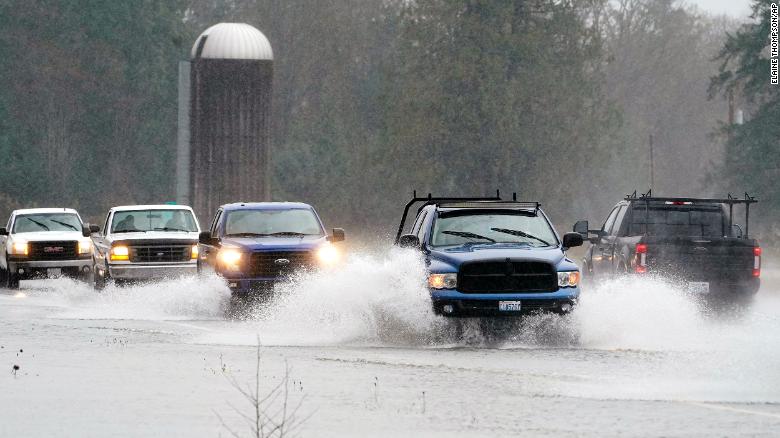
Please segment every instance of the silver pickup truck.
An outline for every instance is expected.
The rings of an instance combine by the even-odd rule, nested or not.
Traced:
[[[18,289],[20,280],[66,275],[71,277],[87,279],[91,277],[92,263],[91,257],[92,251],[89,228],[83,223],[79,215],[75,210],[66,208],[38,208],[16,210],[12,212],[6,227],[0,228],[0,284],[10,289]]]
[[[190,207],[177,205],[137,205],[114,207],[108,211],[102,234],[99,230],[93,229],[92,239],[94,243],[93,261],[94,265],[94,287],[101,290],[111,279],[121,282],[136,280],[151,280],[175,277],[197,273],[198,239],[200,228],[195,215]]]

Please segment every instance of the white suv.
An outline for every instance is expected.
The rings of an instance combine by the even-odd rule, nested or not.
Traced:
[[[75,210],[66,208],[37,208],[12,211],[6,228],[0,228],[0,279],[3,286],[12,289],[19,288],[19,280],[64,275],[88,279],[92,270],[92,245],[89,228],[83,223],[79,215]]]

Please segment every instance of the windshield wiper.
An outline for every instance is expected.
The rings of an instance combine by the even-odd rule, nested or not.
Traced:
[[[74,230],[78,230],[79,229],[71,224],[70,224],[60,221],[52,219],[50,219],[50,221],[56,223],[70,228]]]
[[[536,240],[550,247],[550,243],[542,239],[532,235],[519,230],[515,230],[502,228],[491,228],[491,230],[502,233]]]
[[[447,230],[440,233],[445,234],[452,235],[460,237],[478,239],[486,240],[495,243],[495,240],[491,238],[477,234],[469,232],[459,231],[453,231]]]
[[[187,232],[191,232],[188,230],[178,228],[168,227],[163,227],[161,228],[154,228],[154,231],[174,231]]]
[[[23,218],[26,219],[34,223],[44,229],[48,231],[51,229],[46,225],[42,223],[28,217]]]
[[[125,229],[123,230],[114,230],[113,233],[127,233],[144,232],[144,233],[148,231],[144,230],[132,229]]]
[[[275,232],[270,234],[273,236],[298,236],[303,237],[301,236],[312,235],[310,234],[305,233],[290,231],[284,231],[282,232]]]
[[[265,233],[261,233],[241,232],[243,233],[238,233],[226,234],[225,237],[266,237],[270,235],[270,234]]]

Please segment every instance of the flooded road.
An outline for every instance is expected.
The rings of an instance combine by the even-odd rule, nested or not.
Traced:
[[[780,427],[780,310],[779,270],[765,269],[762,288],[750,307],[712,310],[676,287],[656,281],[613,281],[585,289],[580,306],[571,316],[531,316],[500,335],[484,332],[478,321],[467,322],[463,339],[455,338],[452,324],[431,314],[423,285],[424,266],[411,254],[399,252],[386,256],[357,256],[338,271],[307,275],[280,287],[273,303],[243,309],[245,319],[225,318],[230,293],[219,279],[206,277],[94,292],[90,287],[64,278],[23,283],[20,291],[0,291],[0,436],[232,436],[249,436],[253,407],[237,388],[254,385],[256,345],[260,339],[260,395],[280,384],[288,388],[269,409],[301,405],[296,414],[299,427],[289,435],[316,436],[775,436]]]

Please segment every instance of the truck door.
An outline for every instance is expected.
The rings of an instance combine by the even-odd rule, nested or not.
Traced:
[[[7,242],[8,236],[0,236],[0,250],[2,250],[2,257],[0,265],[3,269],[7,269],[8,265],[6,252],[5,250]],[[10,235],[12,229],[13,223],[13,216],[11,216],[8,221],[6,228],[8,235]]]
[[[98,234],[94,235],[92,239],[96,249],[96,263],[99,263],[104,260],[107,252],[108,252],[110,244],[107,240],[107,238],[110,232],[112,209],[108,211],[103,227]]]
[[[628,208],[626,205],[621,205],[619,209],[618,213],[614,222],[606,237],[610,263],[610,273],[620,273],[622,268],[621,251],[622,247],[621,234],[622,225],[626,216]]]
[[[202,253],[201,258],[206,260],[207,264],[213,267],[217,267],[217,256],[218,248],[211,244],[205,244],[201,246]],[[222,238],[219,235],[219,224],[222,216],[223,210],[219,209],[215,215],[209,230],[211,234],[212,238]]]
[[[602,226],[601,230],[603,234],[593,246],[591,255],[592,259],[592,265],[593,273],[597,276],[609,275],[612,271],[611,249],[611,243],[609,234],[616,219],[620,206],[616,206],[612,210]]]

